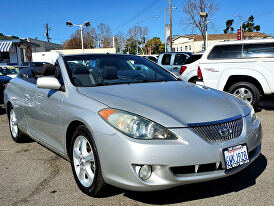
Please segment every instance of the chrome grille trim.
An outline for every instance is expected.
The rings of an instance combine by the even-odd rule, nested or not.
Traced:
[[[207,141],[212,142],[218,142],[225,141],[239,137],[241,135],[243,127],[243,120],[241,116],[240,118],[232,120],[233,121],[224,122],[217,124],[210,124],[212,125],[202,123],[198,126],[193,125],[189,127],[196,132],[196,133]],[[223,128],[225,128],[225,130],[228,130],[228,134],[226,135],[222,135],[220,131]]]

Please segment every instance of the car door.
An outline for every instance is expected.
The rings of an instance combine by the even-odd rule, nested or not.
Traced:
[[[24,110],[24,114],[27,126],[27,132],[32,136],[36,136],[34,124],[35,122],[34,115],[35,105],[36,85],[36,79],[30,74],[25,76],[26,79],[25,84],[23,99],[24,103],[23,110]]]
[[[36,90],[34,118],[35,120],[34,126],[37,133],[43,142],[52,147],[56,148],[59,152],[64,152],[62,146],[63,142],[62,135],[62,108],[63,104],[64,92],[62,91],[37,88]]]

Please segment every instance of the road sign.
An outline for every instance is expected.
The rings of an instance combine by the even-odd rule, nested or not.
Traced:
[[[242,40],[242,34],[241,29],[238,29],[237,32],[237,40]]]

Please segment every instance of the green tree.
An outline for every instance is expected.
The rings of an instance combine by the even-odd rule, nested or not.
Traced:
[[[232,27],[232,26],[234,22],[234,20],[232,19],[230,19],[226,21],[226,28],[223,30],[225,34],[228,33],[233,33],[234,31],[234,27]]]
[[[151,47],[151,54],[158,54],[164,52],[165,48],[164,42],[163,44],[161,40],[159,37],[153,37],[152,39],[148,40],[143,48],[144,51],[147,55],[148,53],[148,48]]]
[[[242,27],[244,32],[249,32],[260,31],[260,25],[256,25],[256,27],[254,21],[254,17],[255,16],[251,15],[246,22],[243,23]]]

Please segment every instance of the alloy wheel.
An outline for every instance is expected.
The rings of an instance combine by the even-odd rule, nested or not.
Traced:
[[[10,128],[13,138],[16,138],[18,135],[18,124],[17,119],[15,113],[13,109],[11,109],[10,114],[10,120],[9,118],[10,124]]]
[[[236,89],[233,93],[233,95],[234,95],[238,97],[251,104],[253,100],[253,95],[251,91],[249,89],[241,87],[241,88]]]
[[[92,148],[88,140],[83,136],[78,136],[75,140],[73,147],[73,163],[76,175],[81,184],[85,187],[90,187],[92,184],[94,179],[95,171],[95,161],[94,154],[92,150]]]

